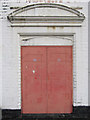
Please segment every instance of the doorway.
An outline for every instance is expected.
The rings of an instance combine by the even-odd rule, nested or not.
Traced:
[[[72,61],[73,63],[72,57],[73,59],[72,52],[72,46],[22,46],[21,49],[21,82],[22,104],[22,113],[71,113],[72,111],[72,101],[73,87],[72,83],[73,79],[73,72]]]

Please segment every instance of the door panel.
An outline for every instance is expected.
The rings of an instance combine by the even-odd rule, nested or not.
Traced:
[[[46,48],[42,47],[22,47],[21,51],[22,57],[21,65],[22,69],[22,77],[21,75],[22,79],[22,112],[25,113],[46,113],[47,107],[47,101],[46,84]]]
[[[72,90],[72,47],[48,47],[48,113],[71,113],[72,111],[72,92],[71,94]]]

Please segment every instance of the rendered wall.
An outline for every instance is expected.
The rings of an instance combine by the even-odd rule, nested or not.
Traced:
[[[47,28],[48,27],[41,27],[41,29],[39,29],[35,27],[34,28],[30,27],[25,27],[21,28],[21,27],[18,28],[10,27],[10,23],[7,19],[7,14],[11,12],[10,7],[7,7],[7,12],[5,12],[3,13],[2,26],[3,24],[2,33],[3,38],[2,40],[3,60],[2,58],[3,64],[3,83],[2,81],[3,90],[2,94],[4,95],[2,96],[3,102],[3,109],[16,109],[20,108],[21,95],[20,90],[20,68],[20,46],[19,48],[20,43],[17,33],[22,32],[26,32],[24,31],[31,32],[36,32],[38,31],[39,33],[43,31],[43,32],[47,32]],[[74,91],[74,104],[72,105],[79,106],[83,106],[83,105],[87,106],[88,104],[88,28],[87,30],[88,24],[88,3],[66,3],[65,5],[72,7],[81,7],[84,9],[78,9],[85,15],[85,19],[81,28],[78,27],[78,30],[77,28],[67,27],[66,28],[64,27],[63,29],[58,27],[54,30],[54,33],[60,32],[62,29],[62,32],[67,32],[67,31],[76,33],[76,39],[75,37],[76,45],[76,52],[74,53],[76,56],[76,81],[75,85],[76,87]],[[11,6],[11,7],[14,6],[21,6],[21,7],[29,3],[16,3],[12,2],[7,4]],[[53,30],[51,27],[49,30],[48,28],[48,32],[53,32]]]
[[[2,19],[1,19],[1,12],[0,12],[0,110],[2,108]],[[0,4],[0,10],[1,10],[1,4]],[[1,2],[0,2],[1,3]]]

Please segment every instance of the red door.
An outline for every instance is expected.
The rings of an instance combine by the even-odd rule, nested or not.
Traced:
[[[72,111],[72,47],[49,47],[48,50],[48,113],[71,113]]]
[[[72,48],[71,46],[65,47],[67,46],[61,47],[33,47],[27,46],[29,47],[22,47],[21,52],[21,57],[22,55],[21,61],[21,65],[22,73],[21,71],[22,83],[22,113],[71,113],[72,111]]]
[[[46,78],[46,48],[44,47],[22,47],[21,52],[21,57],[22,55],[21,61],[21,65],[22,73],[21,71],[22,85],[22,112],[25,113],[46,113],[47,111],[47,102],[46,81],[47,83]]]

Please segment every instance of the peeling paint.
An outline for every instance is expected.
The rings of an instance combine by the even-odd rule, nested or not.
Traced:
[[[54,31],[56,28],[55,26],[52,27]]]
[[[57,28],[55,26],[51,26],[49,27],[48,25],[47,30],[53,29],[51,30],[55,30]]]

